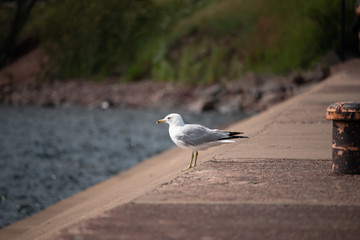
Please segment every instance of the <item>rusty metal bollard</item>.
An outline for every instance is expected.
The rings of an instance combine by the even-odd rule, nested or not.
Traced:
[[[328,106],[327,110],[326,119],[329,120],[333,120],[332,143],[332,162],[333,160],[332,168],[335,173],[344,174],[360,174],[360,102],[338,102]]]

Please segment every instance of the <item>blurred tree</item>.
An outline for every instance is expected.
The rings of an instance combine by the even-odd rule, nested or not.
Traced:
[[[206,0],[151,0],[75,0],[64,0],[53,2],[47,6],[46,13],[39,25],[42,43],[51,58],[50,72],[53,77],[61,78],[76,77],[94,77],[98,79],[108,75],[121,76],[125,80],[135,80],[144,78],[150,72],[152,60],[158,51],[159,39],[170,34],[173,23],[188,15],[205,4]]]
[[[123,67],[118,71],[125,71],[128,63],[134,59],[137,46],[141,42],[146,42],[146,38],[154,29],[155,19],[157,19],[156,10],[152,2],[147,0],[110,0],[106,1],[98,0],[79,0],[75,1],[67,0],[55,1],[47,10],[47,14],[42,22],[41,31],[41,37],[45,46],[53,61],[54,72],[60,77],[84,77],[98,75],[106,75],[115,67],[119,65]]]
[[[10,29],[5,39],[5,40],[0,48],[0,68],[4,66],[12,57],[14,49],[15,44],[18,36],[22,28],[23,28],[27,21],[30,12],[37,0],[17,0],[15,1],[7,1],[10,2],[15,2],[16,11],[15,12]]]

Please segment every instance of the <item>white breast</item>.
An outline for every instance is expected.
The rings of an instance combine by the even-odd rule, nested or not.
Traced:
[[[170,137],[175,144],[179,147],[183,149],[187,149],[188,147],[181,141],[176,138],[177,133],[181,130],[181,126],[170,126],[169,129],[169,133]]]

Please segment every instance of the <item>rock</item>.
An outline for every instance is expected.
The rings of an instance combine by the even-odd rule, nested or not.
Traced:
[[[206,97],[213,98],[219,97],[224,91],[226,89],[220,84],[216,84],[207,88],[200,92],[200,95],[206,98]]]
[[[247,91],[254,88],[260,86],[262,83],[263,85],[264,80],[261,76],[255,73],[251,72],[249,72],[244,75],[241,80],[241,87],[246,91]]]
[[[114,106],[114,104],[112,100],[104,100],[106,101],[102,101],[100,105],[100,108],[104,110],[110,109],[109,108]]]
[[[282,83],[282,79],[278,78],[271,78],[267,80],[266,80],[263,85],[262,84],[259,88],[261,92],[283,92],[285,90]]]
[[[261,98],[262,97],[262,93],[256,88],[253,89],[242,96],[241,109],[243,109],[249,112],[252,112],[254,107]]]
[[[306,83],[315,82],[321,81],[322,80],[329,76],[330,72],[329,68],[328,67],[324,67],[319,64],[316,64],[313,68],[307,71],[303,74],[304,79]]]
[[[55,108],[56,106],[57,105],[53,102],[49,100],[47,101],[45,101],[41,103],[41,107],[50,108]]]
[[[238,111],[242,110],[242,97],[241,95],[237,95],[237,96],[232,97],[223,101],[218,105],[217,110],[221,113],[231,113],[240,112]]]
[[[304,75],[302,75],[298,73],[294,74],[293,76],[289,76],[289,77],[293,83],[294,83],[298,86],[300,86],[304,84],[305,84],[305,80],[303,76]]]
[[[264,110],[272,106],[278,102],[279,102],[285,98],[285,95],[278,92],[267,92],[265,93],[264,93],[261,99],[258,103],[256,109],[260,111]]]
[[[241,82],[239,81],[234,81],[227,83],[226,88],[226,92],[229,94],[235,95],[239,94],[243,94],[245,90],[244,89]]]
[[[330,66],[335,65],[341,63],[341,61],[339,57],[336,53],[337,52],[331,51],[328,52],[328,53],[323,56],[320,60],[320,64],[327,66]]]
[[[188,109],[189,111],[197,113],[200,113],[204,111],[215,110],[216,100],[215,102],[214,98],[200,98],[194,102],[190,104],[189,103]]]

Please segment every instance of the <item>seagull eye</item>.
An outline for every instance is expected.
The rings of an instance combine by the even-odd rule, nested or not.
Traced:
[[[171,119],[171,117],[167,117],[167,119]]]

